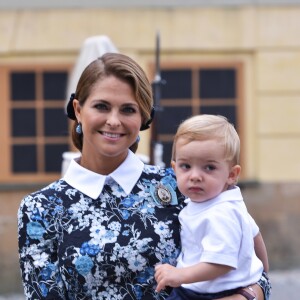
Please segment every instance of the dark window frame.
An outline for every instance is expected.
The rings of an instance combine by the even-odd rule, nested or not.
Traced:
[[[170,165],[172,144],[174,135],[179,124],[185,119],[193,115],[204,113],[211,113],[211,111],[228,111],[227,115],[225,115],[236,127],[242,143],[243,143],[243,103],[244,103],[243,96],[243,63],[238,61],[230,61],[226,62],[222,61],[216,61],[211,63],[193,62],[181,63],[176,62],[164,63],[161,64],[161,77],[164,82],[165,78],[163,76],[165,70],[191,70],[192,76],[191,80],[192,90],[192,98],[161,98],[159,102],[160,109],[158,110],[153,123],[151,135],[152,144],[151,147],[151,159],[153,163],[153,145],[156,142],[160,142],[168,149],[166,154],[164,151],[163,161],[168,166]],[[201,98],[200,83],[200,70],[233,70],[235,79],[234,87],[235,89],[235,97],[212,98],[214,97]],[[190,115],[186,114],[185,117],[180,120],[176,120],[176,115],[170,113],[167,119],[168,112],[170,112],[176,107],[179,112],[183,107],[186,111],[189,106],[191,113]],[[163,123],[166,122],[174,122],[175,121],[172,132],[164,132],[165,130]],[[153,75],[155,70],[152,64],[150,67]],[[243,147],[241,147],[241,160],[243,160]],[[165,88],[166,82],[162,88]],[[230,114],[235,116],[233,118]],[[162,97],[164,94],[162,91]]]
[[[56,163],[55,171],[50,162],[45,160],[52,155],[59,159],[60,154],[50,153],[46,154],[46,149],[55,145],[59,148],[71,151],[73,147],[69,135],[69,122],[66,117],[64,112],[68,79],[69,74],[72,69],[72,65],[68,64],[45,64],[29,65],[25,64],[23,65],[5,65],[0,67],[0,96],[4,103],[3,108],[5,116],[0,122],[4,129],[3,138],[4,143],[0,152],[2,169],[0,179],[0,183],[42,183],[51,181],[58,178],[61,174],[61,167],[58,166],[62,163],[62,154],[60,163]],[[36,96],[22,98],[22,92],[18,92],[12,100],[14,87],[13,89],[11,78],[14,77],[10,74],[14,74],[17,83],[22,87],[22,80],[26,79],[25,74],[31,74],[30,82],[32,87],[32,76],[35,77],[35,84],[34,94],[30,89],[28,94]],[[22,160],[22,151],[20,150],[23,145],[25,151],[30,145],[36,148],[36,159],[34,163],[26,164],[24,161],[24,166],[16,166],[16,162],[14,162],[14,152],[17,161]],[[25,113],[27,109],[37,115],[32,123],[35,128],[23,129],[20,123],[22,116],[22,109]],[[59,119],[60,125],[64,127],[63,129],[56,128],[56,129],[51,128],[46,135],[45,122],[45,115],[49,114],[52,119]],[[45,77],[52,76],[52,82],[48,83],[48,89],[58,85],[60,90],[59,94],[55,92],[51,96],[45,97],[43,85]],[[55,84],[55,78],[56,74],[60,74],[58,80]],[[14,122],[14,116],[19,115],[19,120]],[[48,118],[47,126],[51,126],[51,120]],[[23,126],[26,126],[25,118]],[[53,117],[54,114],[59,118]],[[60,95],[55,97],[56,94]]]

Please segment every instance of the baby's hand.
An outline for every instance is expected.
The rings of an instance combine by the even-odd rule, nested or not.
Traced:
[[[181,285],[181,281],[180,270],[175,267],[168,264],[160,264],[155,267],[155,278],[157,282],[156,292],[159,292],[167,286],[173,287],[177,287]]]

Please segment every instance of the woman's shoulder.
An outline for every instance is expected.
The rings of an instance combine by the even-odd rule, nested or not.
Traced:
[[[47,218],[56,218],[58,213],[59,215],[68,214],[68,210],[71,204],[77,201],[78,197],[76,196],[73,188],[67,183],[62,179],[53,182],[44,187],[29,194],[23,197],[20,203],[18,211],[19,219],[21,219],[25,214],[29,216],[31,215],[36,219],[36,215],[42,216],[47,216]]]
[[[164,167],[153,165],[149,165],[145,164],[142,176],[146,177],[150,180],[155,180],[160,182],[163,184],[170,184],[172,185],[174,189],[178,186],[177,185],[175,174],[172,168]]]
[[[182,203],[185,198],[181,193],[178,188],[176,180],[175,174],[172,168],[158,166],[152,165],[145,165],[143,172],[140,179],[144,182],[148,183],[150,192],[152,192],[154,199],[157,195],[160,199],[165,193],[169,194],[170,193],[172,197],[178,199],[178,202]]]
[[[164,167],[155,165],[145,164],[144,167],[144,173],[151,174],[154,176],[170,176],[175,177],[175,174],[172,168],[170,167]]]
[[[63,192],[68,186],[68,185],[63,179],[59,179],[45,186],[40,188],[40,189],[33,192],[27,195],[23,198],[23,201],[29,201],[33,199],[38,199],[40,200],[45,199],[51,197],[51,195],[58,195],[60,196]]]

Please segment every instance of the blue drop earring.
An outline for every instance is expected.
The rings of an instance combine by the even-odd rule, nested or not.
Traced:
[[[138,135],[136,139],[136,143],[139,143],[140,141],[140,136]]]
[[[78,135],[82,134],[82,127],[80,123],[78,123],[78,125],[76,127],[76,132]]]

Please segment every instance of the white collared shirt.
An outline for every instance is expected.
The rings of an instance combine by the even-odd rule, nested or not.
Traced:
[[[259,229],[252,217],[249,215],[246,207],[239,187],[235,186],[233,188],[223,192],[216,197],[208,201],[198,203],[187,200],[188,204],[179,214],[179,218],[181,225],[181,232],[182,252],[178,259],[177,268],[186,267],[197,264],[201,262],[225,265],[232,267],[232,270],[226,274],[209,281],[196,282],[182,285],[184,287],[200,293],[214,293],[237,288],[241,286],[247,286],[258,281],[261,276],[263,269],[262,263],[255,254],[253,242],[253,237],[258,233]]]
[[[141,175],[144,167],[144,163],[131,151],[129,150],[126,158],[122,164],[118,168],[108,175],[102,175],[89,170],[81,166],[78,162],[80,158],[75,159],[71,160],[71,162],[63,178],[67,183],[81,192],[93,199],[97,199],[101,193],[105,184],[111,180],[113,180],[119,184],[127,195],[130,193]]]

